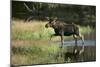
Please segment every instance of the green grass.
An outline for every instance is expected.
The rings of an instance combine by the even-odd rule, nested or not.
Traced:
[[[20,42],[22,41],[17,41],[13,43],[11,44],[13,44],[12,47],[12,64],[23,65],[38,64],[53,63],[55,63],[56,62],[55,57],[57,54],[59,50],[59,46],[58,45],[54,43],[50,43],[49,41],[44,41],[46,42],[42,41],[33,42],[31,41],[27,41],[27,43],[25,43],[25,41]],[[19,43],[16,43],[17,42]]]
[[[47,39],[51,36],[50,35],[54,33],[53,29],[49,29],[51,28],[47,29],[45,27],[46,22],[44,22],[44,23],[40,21],[36,21],[25,23],[22,21],[13,21],[12,24],[12,39],[15,40],[26,40],[39,39]]]
[[[45,24],[48,22],[37,21],[33,21],[24,23],[24,22],[20,20],[19,22],[19,20],[15,21],[13,19],[12,24],[12,39],[15,40],[30,40],[37,39],[35,40],[42,39],[49,39],[52,33],[53,34],[54,34],[54,30],[51,28],[45,28]],[[82,34],[87,33],[94,31],[94,29],[89,26],[84,27],[86,26],[81,27],[83,26],[78,26],[80,27],[80,31]]]
[[[89,26],[79,26],[81,34],[82,33],[83,34],[90,33],[95,31],[95,29]]]

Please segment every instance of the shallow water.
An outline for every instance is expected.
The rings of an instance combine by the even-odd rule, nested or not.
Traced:
[[[96,41],[94,40],[84,40],[84,46],[96,46]],[[65,41],[64,44],[66,46],[75,46],[75,41],[73,40],[69,41]],[[78,40],[77,43],[78,46],[82,46],[82,41],[80,40]]]
[[[96,46],[96,36],[95,32],[92,32],[88,34],[84,34],[84,46]],[[72,40],[64,40],[64,46],[75,46],[75,42],[74,39],[70,39]],[[82,46],[82,40],[77,40],[77,44],[78,46]],[[57,42],[60,44],[61,44],[61,42]]]

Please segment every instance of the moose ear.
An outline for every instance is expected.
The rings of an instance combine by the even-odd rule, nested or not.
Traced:
[[[47,20],[49,20],[49,17],[46,17]]]

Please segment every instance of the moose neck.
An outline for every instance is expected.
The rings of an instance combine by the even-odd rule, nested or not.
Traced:
[[[58,29],[59,28],[58,25],[52,25],[53,30],[54,29]]]
[[[58,21],[54,21],[53,20],[54,24],[52,24],[52,28],[55,29],[59,29],[59,25]]]

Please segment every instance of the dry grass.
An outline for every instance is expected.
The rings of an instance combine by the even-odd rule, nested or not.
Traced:
[[[50,37],[50,35],[54,33],[53,29],[50,28],[48,29],[45,28],[45,24],[48,22],[34,21],[24,23],[24,22],[20,20],[18,21],[12,21],[12,39],[15,40],[25,40],[38,39],[48,39],[46,38]]]
[[[49,29],[45,28],[45,24],[48,22],[44,21],[36,21],[26,22],[26,23],[22,20],[13,20],[12,23],[12,40],[27,40],[40,39],[49,39],[52,33],[53,34],[54,34],[54,30],[51,28],[47,28]],[[82,27],[78,26],[80,27],[80,30],[82,34],[89,33],[95,30],[95,29],[92,28],[88,26],[86,27]],[[57,37],[52,40],[58,40],[58,37]],[[69,36],[68,40],[70,38]]]

